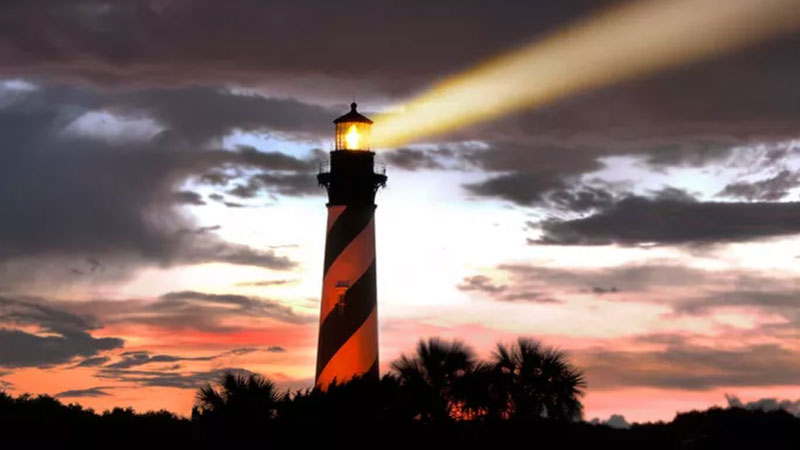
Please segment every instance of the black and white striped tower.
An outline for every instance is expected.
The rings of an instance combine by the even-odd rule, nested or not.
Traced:
[[[369,140],[372,121],[356,111],[357,103],[352,103],[350,112],[334,120],[336,137],[335,150],[330,152],[330,163],[322,166],[318,178],[319,183],[327,188],[329,200],[327,205],[328,211],[315,385],[324,390],[335,378],[339,383],[359,375],[378,380],[378,344],[375,233],[374,216],[376,190],[386,184],[385,168],[374,164],[375,153],[371,151]]]

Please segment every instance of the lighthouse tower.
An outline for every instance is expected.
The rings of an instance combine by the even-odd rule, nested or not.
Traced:
[[[334,120],[336,141],[334,150],[330,152],[330,163],[321,165],[318,182],[328,190],[328,211],[315,383],[318,388],[325,389],[335,379],[341,383],[357,375],[378,380],[378,344],[375,233],[374,215],[376,190],[386,184],[385,166],[375,166],[373,153],[370,147],[370,132],[372,121],[356,111],[357,104],[352,102],[350,112]]]

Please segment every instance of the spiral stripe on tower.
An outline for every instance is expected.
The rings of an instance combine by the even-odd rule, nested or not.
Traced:
[[[377,337],[377,297],[375,263],[374,205],[329,206],[328,229],[326,243],[317,362],[316,385],[325,388],[334,378],[341,382],[351,378],[355,375],[377,375],[378,358]]]
[[[336,126],[336,150],[330,152],[330,161],[321,165],[317,180],[328,192],[328,212],[315,382],[316,388],[325,389],[335,380],[342,383],[356,376],[377,381],[379,376],[375,231],[375,193],[386,184],[385,168],[374,163],[375,153],[369,150],[369,132],[372,121],[358,113],[354,102],[349,113],[333,121]]]

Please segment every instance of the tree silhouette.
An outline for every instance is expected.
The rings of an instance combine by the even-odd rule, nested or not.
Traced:
[[[475,388],[470,377],[479,365],[472,349],[460,341],[444,341],[438,338],[431,338],[419,341],[414,356],[403,356],[391,363],[391,367],[416,409],[418,418],[424,422],[442,422],[461,417],[473,398],[470,394]]]
[[[238,426],[247,424],[268,422],[275,418],[280,399],[273,382],[257,374],[252,374],[245,376],[232,373],[226,373],[220,378],[218,389],[208,384],[199,389],[196,398],[196,403],[192,413],[193,419],[207,420],[229,426]]]
[[[520,337],[513,345],[498,344],[492,356],[493,367],[491,397],[493,401],[489,409],[494,415],[509,419],[526,420],[545,418],[572,421],[581,419],[583,410],[580,398],[585,394],[586,382],[583,373],[571,364],[564,353],[553,348],[542,346],[539,342],[529,338]]]

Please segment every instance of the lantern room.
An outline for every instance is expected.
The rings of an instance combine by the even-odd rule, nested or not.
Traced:
[[[370,132],[373,121],[357,112],[357,104],[353,101],[350,112],[334,120],[336,141],[335,144],[335,150],[363,150],[367,151],[371,150],[370,139]]]

